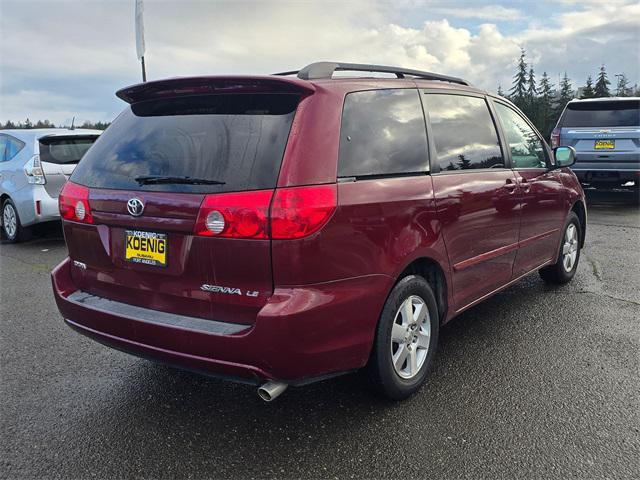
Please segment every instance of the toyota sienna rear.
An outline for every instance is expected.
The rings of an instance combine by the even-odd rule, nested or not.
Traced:
[[[512,104],[469,86],[465,80],[432,73],[388,67],[320,62],[298,71],[269,76],[184,78],[149,82],[120,90],[117,95],[129,105],[86,154],[60,195],[60,208],[69,255],[51,274],[58,308],[70,327],[116,349],[195,371],[259,385],[261,398],[272,400],[289,385],[301,385],[367,367],[374,385],[390,398],[401,399],[416,391],[425,380],[436,349],[439,325],[528,274],[539,271],[545,282],[566,283],[575,275],[586,226],[585,196],[570,169],[574,150],[563,146],[553,153],[528,121]],[[336,70],[392,73],[396,78],[332,78]]]

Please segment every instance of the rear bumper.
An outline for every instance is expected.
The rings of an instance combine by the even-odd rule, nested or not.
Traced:
[[[107,301],[84,302],[71,277],[71,260],[67,258],[51,272],[56,303],[67,324],[81,333],[119,350],[191,370],[253,383],[271,379],[301,384],[329,375],[362,367],[368,360],[377,321],[388,291],[392,284],[392,278],[382,275],[373,275],[301,287],[277,288],[252,325],[225,324],[218,322],[198,328],[198,322],[209,322],[203,319],[195,319],[191,324],[184,316],[172,321],[166,313],[164,319],[155,319],[134,310],[128,311],[122,307],[115,308]]]
[[[640,178],[640,154],[633,152],[582,152],[578,151],[576,155],[576,162],[571,168],[582,183],[619,185],[632,181],[638,182]]]
[[[598,165],[576,164],[572,169],[582,184],[609,184],[613,186],[618,185],[622,185],[633,180],[637,186],[640,181],[640,165],[634,166],[636,168],[621,168],[617,169],[615,165]]]

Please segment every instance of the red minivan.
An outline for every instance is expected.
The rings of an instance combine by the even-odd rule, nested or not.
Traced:
[[[436,349],[440,326],[470,307],[535,271],[550,283],[566,283],[574,276],[585,236],[586,216],[584,193],[570,168],[575,156],[570,146],[551,150],[527,118],[508,101],[471,87],[462,79],[431,73],[383,66],[319,62],[298,71],[268,76],[237,76],[167,79],[121,89],[117,95],[129,105],[87,152],[59,197],[69,255],[51,274],[58,307],[68,326],[113,348],[191,370],[258,385],[261,398],[272,401],[289,385],[301,385],[366,367],[373,385],[389,398],[402,399],[416,391],[427,377]]]

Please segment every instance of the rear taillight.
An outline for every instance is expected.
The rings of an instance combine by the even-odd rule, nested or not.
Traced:
[[[274,198],[271,210],[271,236],[275,239],[290,239],[301,238],[312,234],[320,229],[329,221],[337,206],[337,193],[336,184],[331,185],[325,185],[277,189]]]
[[[551,147],[554,148],[560,146],[560,131],[562,131],[558,128],[556,128],[552,131],[551,136]]]
[[[35,155],[24,165],[24,171],[27,178],[28,183],[42,185],[46,184],[46,179],[42,167],[39,155]]]
[[[71,182],[67,182],[64,186],[59,197],[59,208],[62,219],[85,223],[93,224],[93,219],[89,202],[89,188]]]
[[[268,231],[268,212],[273,190],[262,190],[258,191],[207,195],[201,205],[194,229],[195,235],[241,238],[269,238]]]
[[[202,236],[261,239],[292,239],[301,238],[315,233],[327,223],[337,207],[337,194],[336,185],[312,186],[287,188],[272,190],[207,195],[202,202],[194,228],[194,234]],[[270,206],[272,211],[269,217]]]

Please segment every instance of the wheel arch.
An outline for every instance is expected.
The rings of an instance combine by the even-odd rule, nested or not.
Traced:
[[[436,298],[440,323],[444,322],[446,318],[448,306],[448,287],[445,272],[439,262],[429,257],[420,257],[415,259],[405,267],[396,279],[396,283],[408,275],[418,275],[424,278],[430,285]]]
[[[0,193],[0,210],[1,210],[4,204],[5,200],[10,199],[12,198],[6,193],[2,193],[1,195]],[[0,226],[2,226],[3,218],[3,217],[0,211]]]
[[[587,219],[586,208],[582,200],[578,200],[572,205],[571,211],[577,215],[580,222],[581,237],[580,240],[580,248],[583,248],[584,246],[586,235],[586,223]]]

